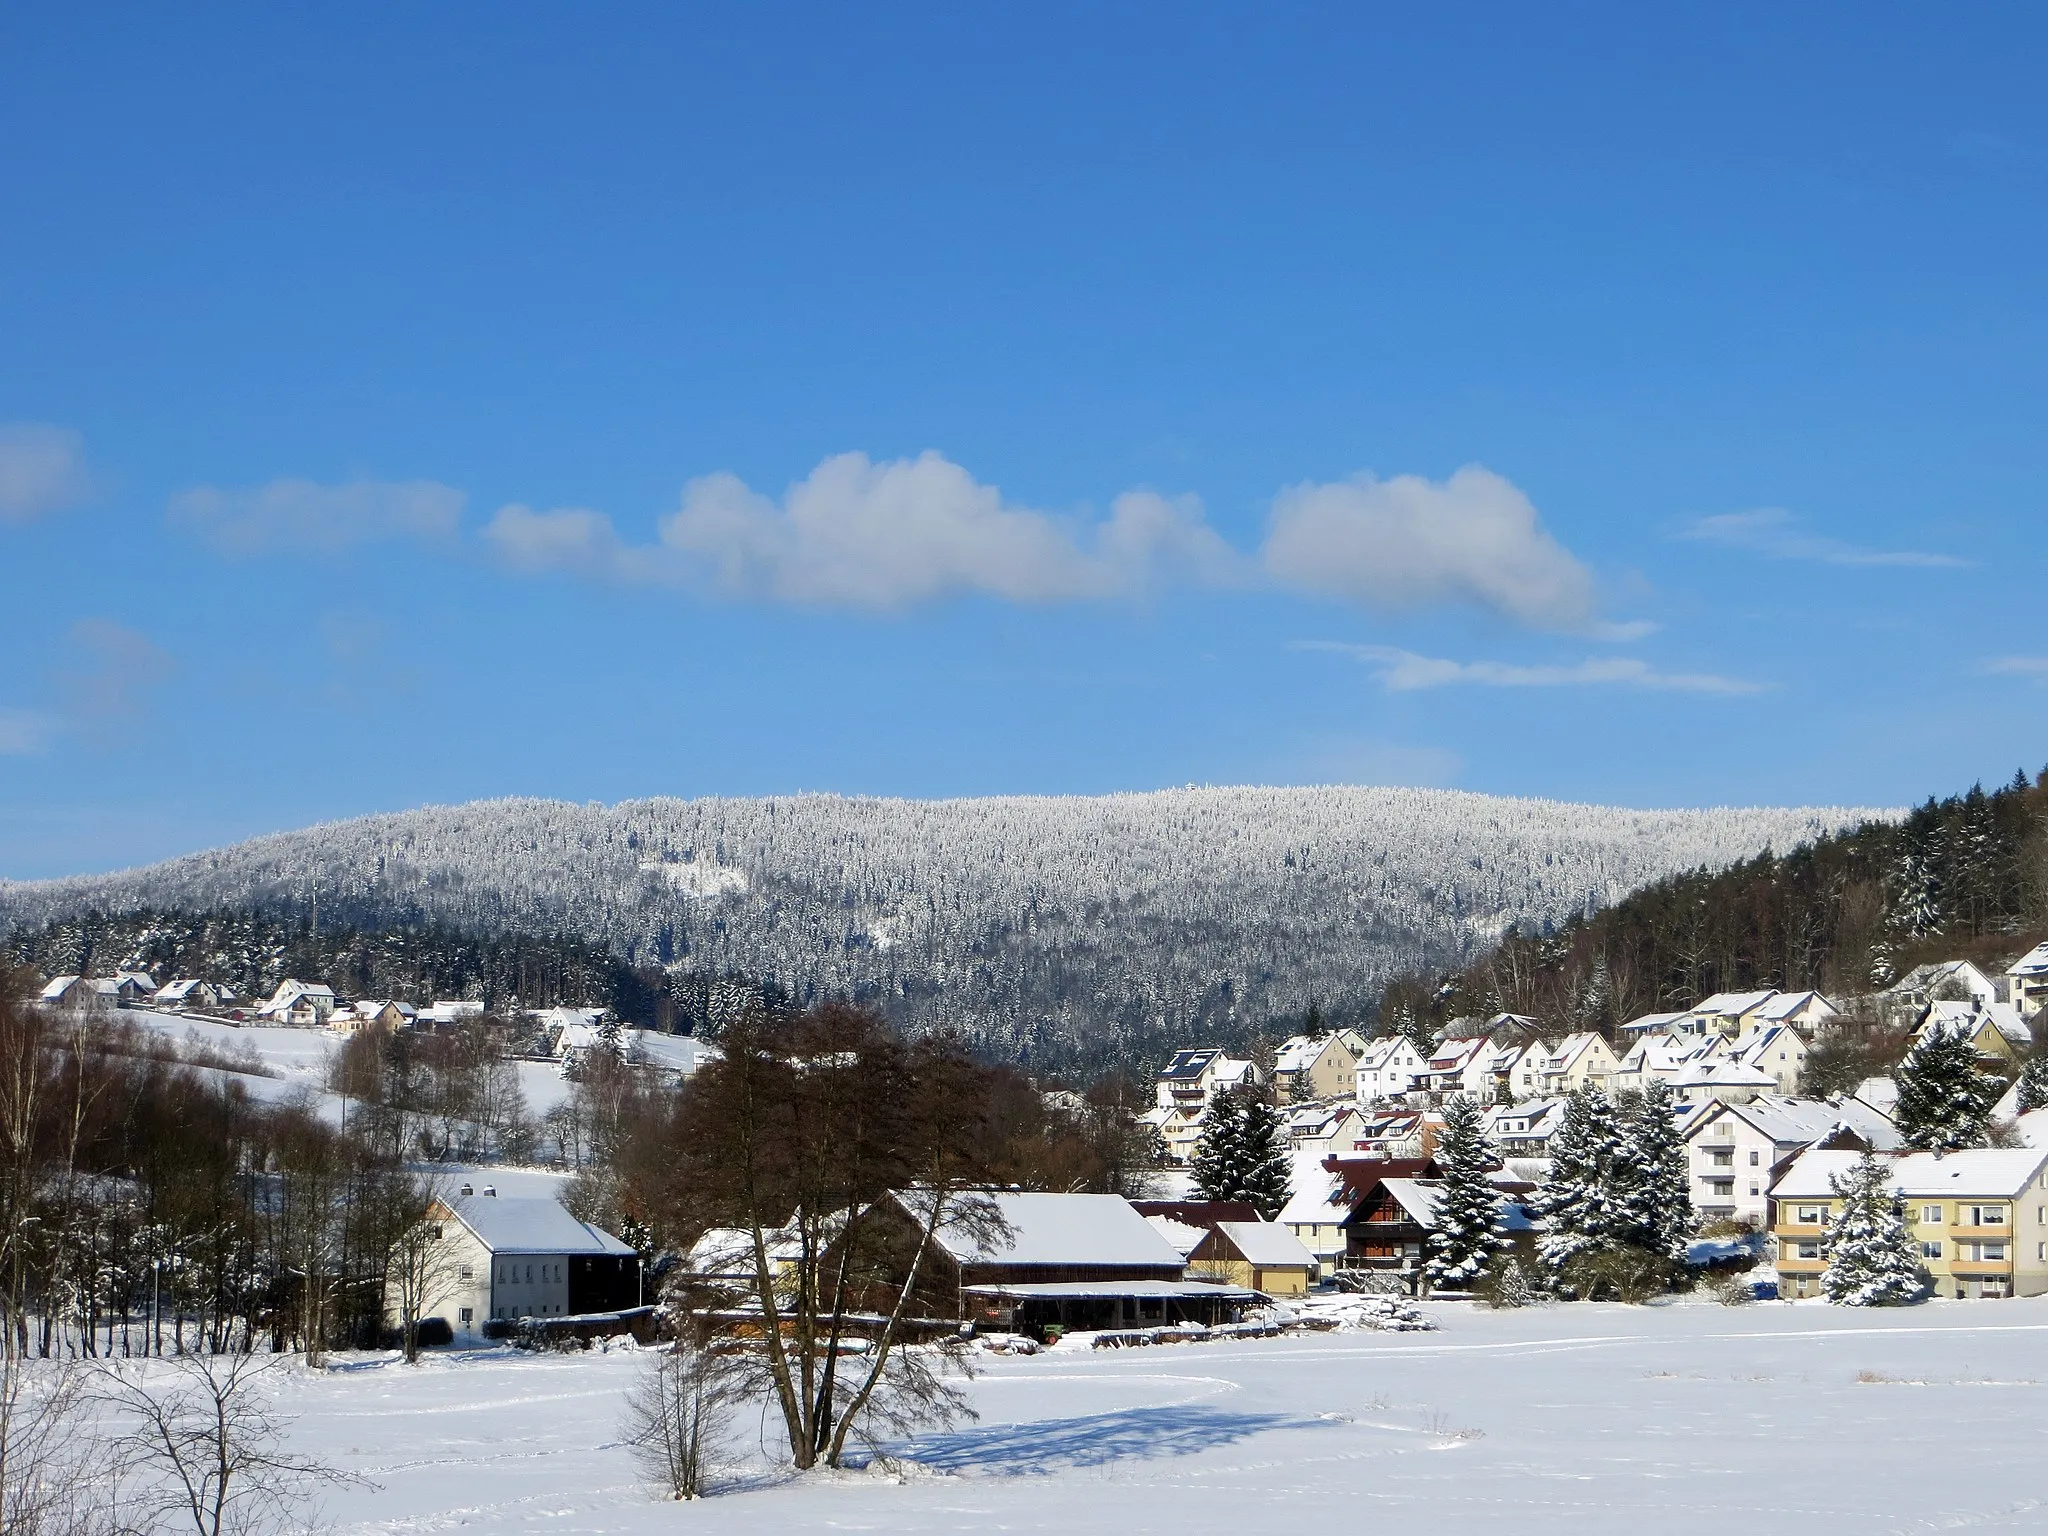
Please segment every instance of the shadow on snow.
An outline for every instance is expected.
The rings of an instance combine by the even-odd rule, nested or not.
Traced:
[[[1232,1412],[1207,1406],[1189,1405],[1117,1412],[974,1429],[920,1437],[891,1451],[895,1458],[945,1473],[1009,1476],[1044,1474],[1131,1458],[1183,1456],[1202,1453],[1270,1430],[1329,1426],[1330,1420],[1286,1414]]]

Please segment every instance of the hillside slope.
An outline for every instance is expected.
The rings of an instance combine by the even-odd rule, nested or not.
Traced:
[[[603,945],[629,962],[768,977],[799,997],[839,991],[878,1001],[908,1027],[962,1027],[991,1051],[1053,1066],[1079,1049],[1094,1059],[1322,1004],[1327,1011],[1364,1007],[1390,977],[1416,966],[1467,962],[1513,924],[1544,925],[1599,909],[1663,874],[1738,860],[1886,813],[1834,809],[1627,810],[1429,790],[1338,787],[1194,789],[1095,797],[915,801],[815,796],[763,799],[649,799],[609,807],[514,799],[384,815],[281,834],[116,875],[0,885],[0,927],[43,923],[87,912],[241,910],[306,914],[317,883],[321,922],[370,929],[426,921],[476,933],[568,934]]]

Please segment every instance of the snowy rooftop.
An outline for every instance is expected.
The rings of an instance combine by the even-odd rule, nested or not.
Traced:
[[[545,1198],[456,1195],[443,1202],[495,1253],[580,1254],[630,1255],[634,1250],[620,1240],[579,1220],[555,1200]]]
[[[1287,1266],[1314,1267],[1316,1260],[1286,1226],[1271,1222],[1226,1221],[1218,1224],[1218,1231],[1230,1241],[1250,1264],[1260,1266]]]
[[[1152,1215],[1144,1217],[1145,1221],[1184,1257],[1191,1253],[1208,1235],[1208,1228],[1183,1223],[1166,1216]]]
[[[1938,1157],[1930,1153],[1912,1153],[1892,1163],[1893,1185],[1906,1198],[1973,1196],[2012,1198],[2026,1189],[2048,1164],[2048,1149],[1978,1149],[1954,1152]],[[1832,1196],[1831,1178],[1842,1178],[1859,1160],[1859,1154],[1847,1151],[1809,1151],[1801,1154],[1772,1188],[1773,1196],[1780,1199],[1818,1199]]]
[[[1789,1096],[1763,1095],[1742,1105],[1722,1105],[1705,1113],[1694,1124],[1694,1129],[1724,1117],[1740,1117],[1773,1142],[1785,1147],[1805,1145],[1825,1137],[1839,1127],[1848,1128],[1877,1150],[1893,1150],[1901,1144],[1893,1123],[1871,1107],[1852,1098],[1835,1105],[1824,1100]]]
[[[2048,975],[2048,941],[2036,946],[2012,965],[2005,974],[2011,977],[2020,977]]]
[[[957,1263],[1040,1265],[1179,1267],[1183,1256],[1122,1197],[1114,1195],[1000,1192],[987,1196],[1009,1229],[1007,1237],[987,1240],[958,1223],[941,1226],[937,1241]],[[913,1207],[918,1196],[898,1197]]]

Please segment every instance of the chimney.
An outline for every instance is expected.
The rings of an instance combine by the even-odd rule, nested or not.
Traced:
[[[494,1186],[485,1186],[482,1192],[484,1196],[491,1197],[495,1197],[497,1192]]]
[[[465,1197],[472,1196],[474,1192],[473,1188],[468,1184],[464,1184],[459,1190],[459,1194]]]

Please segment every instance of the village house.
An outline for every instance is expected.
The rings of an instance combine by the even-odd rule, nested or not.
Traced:
[[[1901,1144],[1894,1125],[1877,1111],[1851,1098],[1838,1104],[1816,1099],[1762,1095],[1742,1103],[1714,1102],[1703,1105],[1684,1126],[1693,1206],[1702,1218],[1735,1221],[1762,1232],[1769,1223],[1769,1190],[1783,1163],[1811,1147],[1892,1150]]]
[[[1917,965],[1886,988],[1874,1000],[1880,1016],[1895,1027],[1907,1025],[1923,1017],[1929,1004],[1936,1001],[2002,1001],[1999,986],[1973,963],[1966,959]]]
[[[54,977],[42,987],[37,1000],[44,1008],[75,1013],[97,1012],[112,1005],[112,1000],[96,986],[93,979],[67,974]]]
[[[1312,1152],[1297,1152],[1293,1159],[1289,1200],[1276,1218],[1316,1260],[1320,1277],[1330,1279],[1342,1261],[1347,1242],[1341,1223],[1350,1210],[1342,1181],[1334,1171],[1335,1157]]]
[[[1813,990],[1776,992],[1750,1015],[1751,1027],[1762,1028],[1782,1025],[1809,1039],[1839,1021],[1842,1016],[1840,1008],[1823,994]]]
[[[1903,1198],[1910,1229],[1936,1295],[1961,1299],[2040,1295],[2048,1291],[2048,1150],[2030,1148],[2018,1150],[1983,1149],[1898,1156],[1891,1164],[1893,1186]],[[1795,1158],[1771,1188],[1771,1229],[1779,1250],[1776,1264],[1783,1293],[1795,1298],[1817,1295],[1826,1266],[1822,1241],[1842,1202],[1832,1186],[1857,1163],[1857,1152],[1813,1149]]]
[[[160,1009],[187,1011],[209,1011],[219,1008],[222,1000],[219,991],[206,980],[195,978],[182,978],[166,983],[153,994],[151,1001],[153,1006]]]
[[[1605,1038],[1588,1030],[1567,1036],[1552,1049],[1540,1069],[1541,1092],[1553,1096],[1566,1094],[1588,1087],[1604,1092],[1610,1091],[1619,1064]]]
[[[2048,1005],[2048,941],[2036,946],[2012,965],[2005,973],[2005,1001],[2017,1010],[2023,1019],[2031,1019]]]
[[[575,1218],[553,1198],[499,1198],[489,1186],[478,1193],[465,1186],[463,1192],[433,1202],[428,1212],[436,1246],[433,1268],[436,1280],[422,1312],[446,1318],[457,1337],[478,1337],[486,1322],[613,1312],[643,1303],[640,1255],[617,1238]],[[387,1285],[386,1310],[396,1316],[399,1296]]]
[[[1503,1159],[1548,1157],[1550,1138],[1562,1120],[1565,1103],[1564,1099],[1527,1099],[1511,1105],[1498,1106],[1491,1111],[1484,1127],[1485,1135]]]
[[[269,1023],[299,1026],[323,1025],[340,1004],[332,989],[323,983],[308,983],[288,979],[281,982],[273,996],[256,1010],[257,1017]]]
[[[996,1192],[984,1196],[1000,1220],[1000,1231],[967,1221],[942,1223],[935,1235],[936,1253],[929,1276],[918,1289],[963,1321],[1042,1338],[1054,1330],[1139,1328],[1189,1322],[1207,1325],[1237,1320],[1262,1298],[1252,1288],[1186,1278],[1187,1259],[1127,1201],[1114,1195]],[[896,1196],[907,1218],[917,1220],[920,1191]]]
[[[1539,1097],[1542,1091],[1542,1070],[1549,1058],[1548,1049],[1539,1042],[1505,1045],[1495,1052],[1486,1070],[1494,1085],[1493,1101],[1511,1103]]]
[[[1718,1055],[1724,1047],[1720,1037],[1664,1032],[1641,1035],[1633,1041],[1618,1062],[1613,1081],[1616,1091],[1642,1091],[1652,1079],[1673,1084],[1684,1070],[1698,1060]]]
[[[1704,1030],[1713,1030],[1731,1039],[1744,1033],[1757,1021],[1762,1009],[1779,995],[1775,989],[1767,988],[1748,992],[1725,992],[1713,994],[1686,1011],[1684,1019]]]
[[[1704,1025],[1683,1011],[1675,1012],[1656,1012],[1642,1015],[1619,1026],[1621,1034],[1645,1037],[1654,1034],[1659,1035],[1674,1034],[1682,1036],[1696,1036],[1704,1032]]]
[[[1351,1152],[1365,1122],[1353,1104],[1331,1105],[1301,1105],[1288,1112],[1286,1123],[1287,1134],[1293,1149],[1321,1154]]]
[[[1405,1036],[1392,1035],[1369,1041],[1366,1050],[1358,1059],[1356,1069],[1356,1101],[1363,1108],[1385,1100],[1397,1099],[1411,1092],[1427,1067],[1427,1062]]]
[[[328,1017],[326,1026],[337,1031],[351,1033],[369,1029],[392,1031],[414,1027],[417,1015],[412,1005],[393,1000],[360,1000],[338,1007]]]
[[[1777,1080],[1769,1073],[1725,1055],[1711,1055],[1688,1062],[1670,1082],[1674,1102],[1680,1113],[1694,1113],[1711,1103],[1740,1104],[1777,1090]]]
[[[1732,1060],[1766,1074],[1774,1080],[1776,1093],[1787,1096],[1797,1095],[1810,1047],[1798,1027],[1789,1023],[1765,1023],[1737,1040],[1728,1052]]]
[[[1140,1124],[1150,1127],[1158,1137],[1161,1154],[1169,1163],[1184,1165],[1190,1161],[1202,1133],[1203,1107],[1157,1106],[1137,1117]]]
[[[2033,1031],[2013,1006],[2002,1002],[1980,1003],[1973,999],[1969,1001],[1936,1001],[1929,1003],[1916,1031],[1916,1039],[1924,1039],[1938,1031],[1963,1036],[1984,1059],[2007,1068],[2015,1067],[2033,1047]]]
[[[1448,1039],[1439,1045],[1417,1082],[1418,1090],[1431,1096],[1433,1102],[1440,1102],[1443,1096],[1462,1093],[1484,1102],[1491,1103],[1497,1098],[1497,1084],[1492,1071],[1496,1049],[1489,1036],[1480,1035]]]
[[[1226,1089],[1257,1084],[1261,1080],[1255,1062],[1233,1058],[1220,1048],[1207,1047],[1178,1050],[1156,1080],[1156,1107],[1163,1109],[1178,1109],[1199,1118],[1216,1095]]]
[[[1284,1225],[1263,1220],[1249,1203],[1230,1201],[1133,1201],[1133,1207],[1189,1261],[1188,1278],[1212,1278],[1274,1297],[1304,1294],[1318,1274],[1318,1261]]]
[[[1278,1104],[1287,1104],[1352,1097],[1355,1092],[1356,1056],[1345,1038],[1346,1031],[1316,1037],[1295,1035],[1283,1044],[1276,1054],[1272,1077]]]

